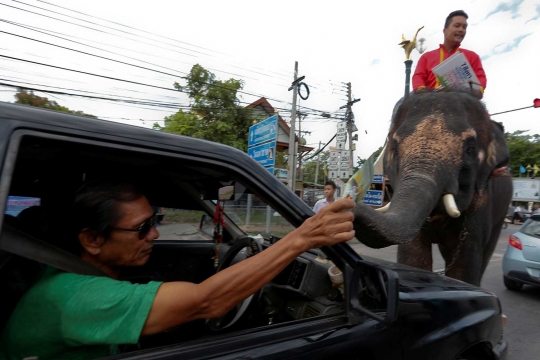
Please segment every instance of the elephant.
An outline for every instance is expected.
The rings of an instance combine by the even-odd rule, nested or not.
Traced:
[[[392,119],[383,158],[383,167],[393,189],[392,202],[379,212],[364,204],[359,204],[353,209],[356,238],[369,247],[376,248],[398,245],[398,263],[432,271],[432,244],[437,244],[445,262],[445,275],[478,286],[495,248],[512,196],[512,180],[507,172],[502,176],[493,176],[494,171],[508,164],[509,156],[502,125],[491,120],[483,104],[467,91],[424,91],[407,98],[398,107]]]

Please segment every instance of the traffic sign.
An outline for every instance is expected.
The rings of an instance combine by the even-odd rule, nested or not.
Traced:
[[[341,151],[340,152],[340,161],[343,162],[350,162],[350,151],[348,150],[343,150]]]
[[[328,170],[337,171],[339,170],[339,166],[338,163],[334,163],[330,164],[330,162],[327,166],[327,168]]]
[[[364,196],[361,200],[361,202],[368,205],[377,206],[382,206],[383,198],[383,191],[381,190],[367,190],[366,194]]]
[[[338,179],[338,171],[329,171],[329,178],[332,179]]]
[[[254,125],[249,128],[248,141],[248,148],[265,142],[271,141],[275,141],[277,139],[278,125],[278,115],[276,114]]]
[[[331,150],[329,155],[328,162],[329,163],[338,163],[340,159],[340,153],[339,151]]]
[[[270,142],[255,146],[248,149],[248,155],[256,161],[266,167],[270,166],[274,166],[275,162],[276,141]]]
[[[284,178],[286,179],[288,175],[288,170],[286,169],[280,168],[276,168],[274,172],[274,175],[278,178]]]
[[[342,171],[347,170],[347,172],[350,168],[350,166],[349,162],[345,162],[341,161],[339,164],[339,170]]]
[[[339,150],[341,150],[345,149],[345,143],[343,142],[337,142],[336,144],[336,148]]]
[[[344,170],[340,169],[338,173],[339,177],[339,178],[344,179],[349,178],[350,176],[350,172],[347,168],[347,170]]]
[[[346,124],[345,122],[341,122],[337,124],[337,134],[345,134],[347,133],[347,129]]]
[[[373,183],[381,183],[381,185],[384,181],[384,175],[379,174],[375,174],[373,178],[372,184]]]

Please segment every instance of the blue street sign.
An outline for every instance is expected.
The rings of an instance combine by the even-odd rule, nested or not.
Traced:
[[[263,166],[268,167],[268,166],[273,167],[275,163],[276,141],[271,141],[273,142],[266,143],[256,146],[252,147],[248,149],[248,155],[256,161],[263,165]]]
[[[381,190],[367,190],[366,194],[364,196],[361,201],[363,203],[367,205],[376,206],[382,206],[383,198],[383,191]]]
[[[373,178],[372,184],[373,183],[383,183],[384,181],[384,176],[379,174],[375,174]]]
[[[288,170],[286,169],[280,168],[276,168],[274,174],[277,178],[282,178],[286,179],[288,175]]]
[[[274,174],[274,167],[268,167],[266,168],[273,176]]]
[[[254,146],[258,144],[270,141],[274,141],[277,139],[278,127],[278,115],[276,114],[261,122],[252,126],[249,128],[248,143],[248,147]]]

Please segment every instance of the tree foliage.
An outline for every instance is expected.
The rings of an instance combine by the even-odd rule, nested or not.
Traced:
[[[177,90],[187,93],[190,99],[191,110],[180,110],[176,113],[165,118],[164,127],[154,124],[154,129],[160,130],[172,133],[190,136],[230,145],[246,152],[249,128],[257,120],[251,109],[247,109],[239,105],[238,91],[243,89],[244,84],[242,80],[230,79],[224,81],[218,80],[213,73],[196,64],[192,68],[189,74],[184,77],[185,86],[175,82],[174,86]]]
[[[520,130],[510,133],[505,133],[505,138],[509,149],[511,174],[516,177],[520,176],[519,172],[520,166],[527,167],[527,166],[536,164],[540,167],[540,135],[536,134],[532,135],[527,135],[528,130]]]
[[[354,172],[358,171],[367,159],[365,159],[358,157],[356,166],[354,166]],[[377,159],[385,147],[381,146],[374,152],[375,156],[374,154],[375,159]]]
[[[15,103],[44,108],[52,110],[64,112],[88,117],[97,118],[97,117],[93,115],[87,114],[81,111],[75,111],[63,106],[59,105],[56,101],[52,101],[45,97],[41,97],[34,94],[33,91],[27,91],[23,89],[19,88],[17,93],[14,95],[16,99]]]
[[[316,156],[308,161],[304,162],[302,166],[302,170],[303,180],[307,182],[315,182],[315,176],[317,164],[317,156]],[[326,163],[329,157],[330,153],[329,151],[325,151],[320,153],[319,164],[319,169],[317,183],[324,184],[325,180],[325,175],[324,171]]]

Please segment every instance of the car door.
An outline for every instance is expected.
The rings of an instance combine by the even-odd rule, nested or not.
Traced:
[[[223,164],[223,159],[213,155],[193,157],[188,149],[162,145],[146,139],[143,132],[140,138],[131,138],[58,126],[53,129],[18,130],[11,134],[8,156],[2,170],[2,186],[7,190],[1,199],[4,205],[8,195],[16,195],[29,188],[28,196],[35,196],[35,191],[43,191],[41,184],[47,185],[42,197],[44,206],[60,218],[69,199],[68,192],[74,191],[82,182],[110,171],[138,170],[133,173],[141,178],[146,170],[150,180],[157,172],[163,177],[154,180],[155,189],[149,189],[149,199],[156,199],[156,205],[173,207],[178,203],[191,210],[200,210],[193,199],[174,192],[168,192],[170,186],[189,183],[197,185],[199,190],[213,192],[222,180],[220,173],[240,179],[242,183],[292,224],[300,224],[311,210],[285,187],[268,176],[265,169],[255,166],[253,171],[249,171],[250,161],[247,156],[236,163]],[[163,359],[182,358],[187,359],[210,358],[332,358],[337,355],[347,358],[400,358],[400,348],[387,345],[400,334],[393,320],[397,299],[397,283],[390,271],[386,271],[386,281],[379,284],[393,308],[385,308],[386,316],[365,310],[358,296],[365,290],[358,283],[370,265],[364,262],[345,245],[323,250],[344,270],[346,302],[345,313],[301,319],[228,333],[186,343],[180,338],[176,344],[122,354],[113,358],[137,359],[148,358]],[[150,264],[147,270],[162,273],[183,255],[192,258],[199,280],[209,276],[212,270],[210,251],[216,243],[205,239],[186,240],[171,239],[157,241],[160,262]],[[186,171],[167,171],[171,168],[186,165]],[[210,193],[206,199],[216,199]],[[40,187],[35,188],[37,176]],[[229,232],[227,240],[234,240]],[[163,171],[158,171],[160,166],[165,167]],[[216,178],[212,178],[215,170]]]

